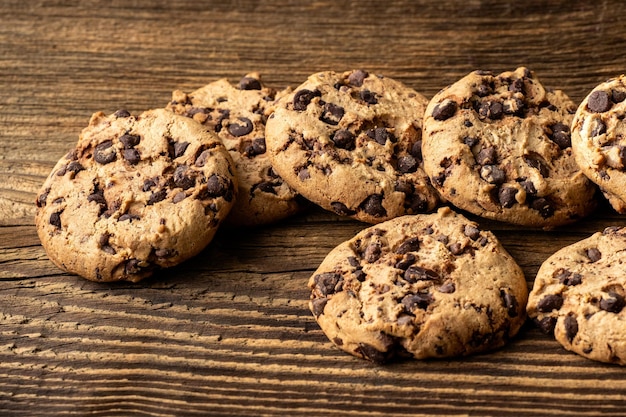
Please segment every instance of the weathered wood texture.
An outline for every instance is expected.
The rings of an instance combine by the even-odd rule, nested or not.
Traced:
[[[432,415],[565,416],[626,415],[626,380],[623,368],[589,361],[567,352],[529,323],[511,344],[498,352],[458,360],[412,361],[379,367],[340,352],[327,341],[307,309],[305,281],[330,249],[365,226],[316,210],[276,225],[251,230],[223,231],[199,257],[139,284],[97,284],[61,272],[47,259],[33,226],[34,195],[57,159],[71,147],[92,113],[126,108],[133,112],[164,106],[174,89],[191,90],[223,76],[235,79],[254,69],[261,72],[269,86],[299,85],[310,73],[325,69],[344,70],[359,67],[400,79],[428,96],[474,69],[508,70],[524,64],[534,70],[544,83],[562,89],[578,102],[595,84],[625,70],[626,11],[621,1],[545,1],[505,2],[492,0],[430,1],[199,1],[168,0],[150,1],[3,0],[0,4],[0,415],[140,415],[145,416],[220,415]],[[523,268],[530,286],[540,263],[556,250],[609,225],[624,225],[626,221],[605,206],[576,225],[548,232],[528,230],[481,220],[481,226],[492,229]]]

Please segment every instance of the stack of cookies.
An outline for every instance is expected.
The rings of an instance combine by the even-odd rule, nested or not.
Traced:
[[[141,280],[159,268],[171,267],[199,253],[212,239],[219,225],[251,226],[278,222],[312,203],[337,214],[368,223],[369,227],[331,251],[309,280],[311,312],[330,340],[343,351],[380,363],[404,357],[437,358],[468,355],[501,347],[516,335],[528,315],[545,331],[553,332],[564,347],[594,360],[626,364],[626,335],[623,330],[626,279],[614,250],[626,247],[626,230],[609,229],[554,255],[541,267],[530,295],[521,269],[492,234],[452,209],[456,208],[482,217],[522,226],[549,229],[579,220],[594,211],[598,188],[618,212],[626,212],[624,180],[626,149],[622,123],[626,110],[626,88],[623,77],[600,85],[577,107],[562,91],[545,88],[528,68],[498,74],[476,70],[429,99],[398,81],[361,70],[315,73],[297,88],[280,91],[263,86],[258,73],[247,74],[236,86],[223,78],[188,94],[177,90],[165,108],[134,116],[122,110],[111,115],[95,114],[76,145],[54,168],[38,195],[36,222],[39,236],[52,261],[65,270],[96,281]]]

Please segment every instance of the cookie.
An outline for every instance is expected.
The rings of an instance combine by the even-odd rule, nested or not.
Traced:
[[[534,74],[522,66],[514,71],[495,75],[490,72],[475,71],[437,93],[429,103],[424,118],[424,134],[422,148],[425,169],[434,185],[444,198],[457,207],[483,217],[524,226],[550,228],[575,221],[589,214],[595,207],[595,186],[578,168],[571,147],[570,126],[576,106],[562,91],[544,88]]]
[[[62,269],[95,281],[138,281],[150,275],[157,269],[173,266],[199,253],[210,241],[236,199],[236,181],[232,159],[217,137],[195,121],[164,110],[147,111],[135,117],[122,110],[108,116],[101,112],[93,114],[88,126],[83,130],[75,147],[55,165],[37,197],[36,227],[41,241],[50,259]]]
[[[208,127],[218,135],[230,153],[234,161],[239,185],[238,198],[227,219],[228,224],[236,226],[250,226],[273,223],[297,213],[302,207],[302,199],[276,173],[271,166],[269,157],[266,151],[265,132],[266,119],[277,93],[276,90],[263,86],[259,73],[251,73],[242,78],[237,85],[233,85],[226,79],[221,79],[204,86],[188,95],[179,90],[173,92],[172,99],[167,108],[176,113],[192,118]]]
[[[548,258],[540,267],[530,294],[527,308],[528,316],[533,319],[545,333],[553,333],[557,341],[566,349],[593,360],[626,366],[626,283],[623,254],[626,249],[626,228],[610,227],[583,240],[561,249]]]
[[[340,73],[328,71],[314,74],[292,92],[277,101],[274,113],[269,117],[266,128],[266,141],[272,164],[279,175],[304,197],[325,209],[369,223],[378,223],[400,215],[428,212],[433,210],[439,202],[437,193],[430,184],[422,166],[421,147],[422,117],[427,101],[423,96],[398,81],[359,70]]]
[[[572,144],[573,152],[577,162],[584,174],[597,184],[614,209],[621,214],[626,213],[626,150],[626,124],[623,120],[626,116],[626,76],[610,79],[596,86],[580,104],[575,115],[572,125]]]
[[[524,321],[527,296],[526,280],[520,268],[491,232],[482,230],[475,223],[443,206],[435,213],[399,217],[367,228],[331,251],[307,283],[311,290],[310,309],[327,337],[339,348],[353,355],[380,363],[411,356],[418,359],[463,356],[501,347],[517,333]]]

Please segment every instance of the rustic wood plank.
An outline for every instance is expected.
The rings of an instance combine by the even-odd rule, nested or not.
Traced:
[[[411,361],[379,367],[347,355],[332,347],[308,312],[306,282],[328,251],[366,225],[314,209],[279,224],[248,230],[221,230],[208,248],[192,260],[138,284],[97,284],[62,272],[48,260],[33,226],[35,194],[56,161],[72,146],[93,112],[126,108],[134,113],[166,104],[173,89],[191,90],[223,76],[235,79],[252,70],[261,71],[267,83],[278,88],[297,85],[316,70],[363,68],[399,79],[428,96],[476,68],[504,71],[523,64],[533,69],[544,83],[565,90],[577,102],[598,82],[624,72],[626,60],[622,53],[626,11],[618,0],[501,2],[496,0],[351,2],[215,1],[162,0],[146,3],[116,1],[4,0],[0,10],[0,415],[216,415],[335,415],[620,416],[626,405],[626,381],[623,368],[589,361],[568,352],[528,322],[514,342],[499,351],[458,360]],[[556,250],[611,225],[625,225],[625,220],[604,204],[587,220],[551,231],[530,230],[479,219],[482,228],[492,229],[523,269],[530,286],[541,263]]]

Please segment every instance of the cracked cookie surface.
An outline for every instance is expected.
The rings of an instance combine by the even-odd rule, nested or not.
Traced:
[[[436,213],[399,217],[370,227],[333,249],[310,278],[308,285],[311,290],[310,309],[327,337],[339,348],[353,355],[380,363],[403,357],[413,357],[418,359],[462,356],[501,347],[516,334],[524,321],[527,296],[526,281],[520,268],[491,232],[480,230],[477,224],[443,206]]]
[[[424,132],[423,143],[424,167],[434,185],[446,200],[460,208],[484,217],[520,225],[548,228],[576,221],[590,213],[596,205],[594,197],[596,187],[579,169],[572,152],[570,131],[575,105],[562,91],[545,89],[531,71],[524,67],[497,75],[484,71],[475,71],[437,93],[429,103],[424,118]]]
[[[314,74],[292,92],[277,101],[275,110],[268,120],[266,132],[267,147],[275,170],[295,189],[309,200],[330,211],[370,223],[378,223],[400,215],[433,211],[440,200],[422,168],[421,145],[422,117],[427,101],[423,96],[398,81],[359,70],[340,73],[329,71]]]
[[[610,227],[585,239],[561,249],[547,259],[540,267],[530,294],[527,309],[528,315],[547,334],[552,333],[558,342],[566,349],[593,360],[626,365],[626,274],[624,270],[624,253],[626,249],[626,228]]]
[[[626,116],[626,75],[607,80],[595,87],[579,105],[572,124],[572,146],[576,160],[581,169],[591,180],[597,184],[614,209],[621,214],[626,213],[626,155],[626,124],[623,120]]]
[[[172,100],[166,108],[178,114],[190,117],[206,126],[216,133],[228,150],[234,160],[239,187],[238,198],[226,221],[229,225],[242,226],[249,226],[273,223],[296,213],[302,208],[301,200],[295,191],[285,183],[272,167],[266,150],[265,131],[266,120],[277,94],[284,94],[289,90],[278,93],[274,89],[263,86],[259,73],[250,73],[243,77],[236,86],[224,78],[208,84],[188,94],[178,90],[173,92]]]
[[[218,138],[193,120],[162,110],[148,111],[136,116],[121,110],[108,116],[101,112],[93,115],[74,148],[56,164],[37,197],[36,227],[41,241],[51,260],[62,269],[95,281],[138,281],[150,275],[157,269],[173,266],[199,253],[211,240],[236,199],[236,184],[232,159]]]

